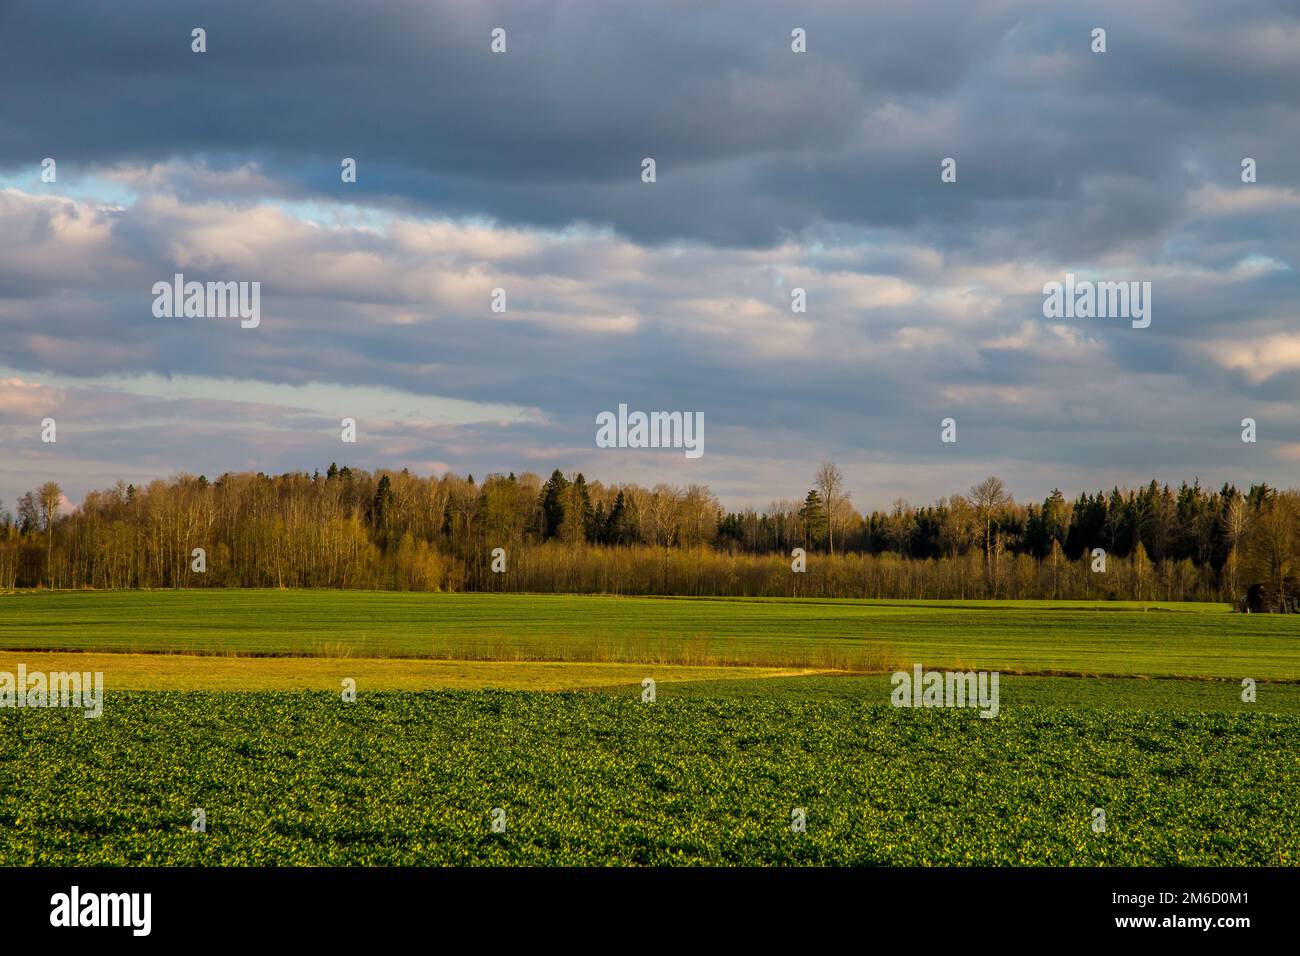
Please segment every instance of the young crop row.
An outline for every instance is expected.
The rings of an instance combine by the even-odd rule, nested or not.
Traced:
[[[1204,864],[1294,864],[1300,859],[1300,716],[1257,713],[1168,714],[1025,706],[984,721],[971,712],[910,710],[846,701],[664,699],[652,704],[614,695],[486,692],[364,693],[351,705],[327,693],[110,693],[98,721],[64,710],[0,711],[0,864]],[[803,812],[804,833],[791,828],[795,810]]]

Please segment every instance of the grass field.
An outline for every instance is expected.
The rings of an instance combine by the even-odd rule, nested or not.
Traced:
[[[40,593],[0,596],[0,671],[103,671],[107,693],[102,717],[86,720],[78,710],[0,708],[0,864],[850,864],[1295,865],[1300,862],[1300,618],[1230,614],[1223,606],[979,602],[926,603],[252,591]],[[933,668],[1001,670],[1000,714],[984,720],[973,710],[892,708],[888,671],[918,662]],[[1242,677],[1258,680],[1257,701],[1242,701]],[[192,811],[207,813],[207,833],[190,832]],[[640,700],[645,676],[658,683],[654,703]],[[505,810],[507,832],[492,833],[490,813]],[[340,699],[342,679],[356,680],[356,702]],[[795,807],[806,812],[807,832],[789,828]],[[1106,811],[1106,831],[1091,828],[1096,808]]]
[[[664,599],[542,595],[430,594],[267,590],[263,591],[40,592],[0,597],[0,649],[164,652],[610,662],[646,662],[708,666],[746,664],[766,666],[883,672],[920,662],[928,666],[1052,674],[1176,676],[1300,681],[1300,617],[1232,614],[1221,605],[1081,605],[1076,602],[935,602],[914,604],[797,600]]]

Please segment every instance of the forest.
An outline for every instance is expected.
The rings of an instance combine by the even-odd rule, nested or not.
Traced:
[[[1300,493],[1268,487],[1204,489],[1198,481],[1084,492],[1071,499],[1056,489],[1041,503],[1020,504],[997,477],[919,508],[903,500],[865,515],[854,508],[839,468],[829,461],[818,467],[806,495],[728,512],[705,485],[609,485],[556,469],[546,480],[535,474],[417,476],[405,470],[368,472],[332,463],[324,473],[179,475],[139,487],[123,483],[87,494],[79,508],[66,509],[61,488],[52,481],[23,495],[9,511],[0,502],[0,589],[252,587],[875,598],[1205,600],[1235,601],[1252,581],[1289,588],[1300,553]]]

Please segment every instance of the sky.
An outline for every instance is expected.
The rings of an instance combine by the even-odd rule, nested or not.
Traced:
[[[56,479],[74,507],[89,489],[185,474],[324,469],[331,462],[428,474],[574,470],[606,482],[707,484],[729,508],[803,497],[821,460],[835,460],[858,509],[929,503],[996,473],[1020,501],[1150,481],[1294,485],[1300,450],[1300,6],[1293,2],[1032,3],[967,0],[854,3],[254,2],[0,2],[0,503]],[[598,448],[596,416],[620,407],[703,415],[703,455],[670,448]],[[1076,280],[1150,282],[1150,326],[1121,317],[1045,317],[1045,284]],[[260,320],[156,315],[154,284],[186,281],[260,283]],[[342,442],[342,419],[356,421],[356,442]],[[193,29],[205,30],[206,52],[193,52]],[[44,419],[56,420],[56,441],[42,441]],[[1248,416],[1258,441],[1241,441]]]

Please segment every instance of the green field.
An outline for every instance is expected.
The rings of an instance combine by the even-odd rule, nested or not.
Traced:
[[[804,600],[661,599],[575,596],[312,591],[30,592],[0,597],[0,649],[217,653],[515,660],[621,661],[713,665],[741,664],[882,672],[913,665],[1053,674],[1175,676],[1300,681],[1300,617],[1231,614],[1224,605],[1123,605],[1068,602],[934,602],[915,604]]]
[[[979,602],[927,603],[264,591],[28,592],[0,597],[0,670],[102,670],[108,692],[103,717],[88,720],[73,710],[0,708],[0,864],[725,864],[1296,865],[1300,860],[1300,618],[1231,614],[1221,606]],[[999,716],[982,720],[976,711],[890,707],[890,671],[916,662],[928,668],[1003,671]],[[1257,701],[1242,701],[1242,677],[1257,680]],[[641,701],[642,678],[658,682],[656,701]],[[207,833],[191,833],[192,811],[207,813]],[[505,810],[506,833],[491,833],[490,813]],[[356,702],[339,697],[342,678],[356,680]],[[795,807],[806,812],[806,833],[789,828]],[[1094,808],[1106,811],[1106,831],[1092,830]]]
[[[369,694],[348,705],[332,694],[170,693],[113,695],[98,721],[65,711],[0,712],[0,859],[9,864],[1088,864],[1294,864],[1300,851],[1298,717],[1263,714],[1159,714],[1023,707],[984,721],[970,712],[916,711],[844,701],[799,702],[680,699],[651,703],[611,695],[489,692]],[[190,832],[195,807],[206,812],[207,833]],[[505,833],[490,832],[492,809],[505,810]],[[806,833],[790,830],[795,807],[806,811]],[[1092,830],[1094,807],[1106,811],[1106,831]]]

